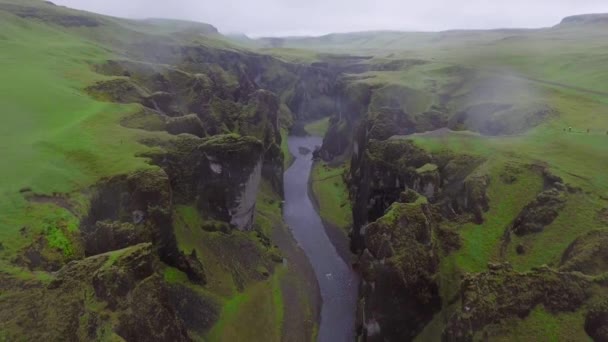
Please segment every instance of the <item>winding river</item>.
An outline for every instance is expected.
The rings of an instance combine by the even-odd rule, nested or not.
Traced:
[[[307,256],[313,268],[318,281],[322,299],[321,318],[318,336],[318,342],[339,342],[346,341],[351,342],[355,340],[355,315],[357,302],[358,280],[357,276],[349,265],[345,263],[328,237],[324,228],[323,223],[310,200],[308,192],[308,182],[313,162],[311,153],[304,155],[300,153],[300,147],[304,147],[312,151],[323,143],[320,137],[289,137],[289,149],[296,159],[292,165],[284,174],[285,197],[284,212],[284,219],[291,229],[295,238]]]

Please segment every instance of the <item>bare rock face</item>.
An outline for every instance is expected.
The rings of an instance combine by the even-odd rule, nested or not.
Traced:
[[[262,176],[264,152],[262,143],[254,137],[244,137],[234,134],[217,136],[206,139],[198,139],[191,137],[181,137],[174,141],[167,152],[153,157],[157,163],[168,173],[174,192],[174,202],[179,203],[195,203],[200,212],[211,219],[230,223],[236,228],[242,230],[248,230],[252,229],[255,201]]]
[[[590,295],[591,282],[583,276],[577,273],[558,272],[545,267],[538,268],[526,273],[520,273],[512,270],[510,264],[490,264],[487,272],[465,276],[461,286],[462,307],[449,320],[443,334],[443,340],[448,341],[472,341],[475,333],[482,330],[486,325],[497,323],[505,319],[515,317],[525,317],[538,305],[543,305],[548,311],[553,312],[573,311],[579,308]]]

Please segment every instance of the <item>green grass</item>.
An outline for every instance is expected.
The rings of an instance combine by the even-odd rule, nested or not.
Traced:
[[[281,281],[286,274],[287,268],[283,266],[278,266],[270,278],[261,282],[254,283],[247,287],[244,292],[236,293],[225,302],[219,321],[208,334],[208,341],[249,341],[253,340],[276,341],[281,341],[284,313],[284,302],[281,287]],[[282,220],[280,206],[280,198],[273,193],[268,183],[263,182],[257,199],[255,223],[264,235],[270,236],[276,224],[281,224]]]
[[[220,319],[208,335],[208,341],[250,341],[254,340],[265,341],[280,341],[283,316],[283,306],[281,290],[279,279],[284,271],[283,269],[276,271],[269,280],[255,284],[242,293],[237,294],[225,303],[221,312]]]
[[[554,314],[548,313],[544,307],[538,305],[525,320],[515,319],[511,319],[501,326],[491,326],[487,329],[492,333],[491,341],[535,341],[544,342],[573,341],[593,341],[584,330],[584,310]]]
[[[166,267],[163,273],[163,277],[166,282],[170,284],[179,283],[186,283],[188,282],[188,278],[186,274],[179,270],[175,268],[171,267]]]
[[[352,208],[348,194],[348,190],[342,177],[345,171],[345,166],[333,167],[323,162],[316,162],[313,166],[311,178],[313,193],[317,201],[319,207],[320,215],[325,221],[347,231],[352,226]]]
[[[286,129],[285,128],[281,128],[281,149],[284,157],[284,161],[283,165],[285,170],[290,167],[294,160],[294,157],[289,150],[288,139],[288,133]]]
[[[559,215],[554,222],[546,227],[542,233],[521,237],[513,235],[507,253],[507,258],[514,266],[518,270],[525,271],[535,266],[546,264],[554,267],[558,267],[564,251],[576,238],[591,230],[596,229],[605,228],[605,224],[597,221],[597,213],[602,207],[598,201],[581,194],[570,194],[565,208],[561,210]],[[526,247],[526,252],[523,256],[516,253],[516,246],[521,243]]]
[[[428,163],[421,167],[417,169],[416,170],[417,173],[422,174],[428,172],[432,172],[437,170],[438,169],[437,165]]]
[[[280,206],[282,198],[273,191],[269,183],[264,180],[261,184],[256,201],[256,208],[255,223],[262,231],[267,236],[271,236],[274,228],[278,225],[283,224],[282,217],[282,212]]]
[[[179,247],[186,253],[196,250],[197,254],[203,261],[208,281],[204,289],[224,303],[219,320],[204,340],[215,341],[245,341],[256,340],[277,341],[281,340],[283,322],[285,313],[283,294],[281,288],[281,281],[288,271],[284,266],[277,266],[268,280],[258,281],[250,279],[252,272],[267,271],[264,262],[267,249],[257,240],[255,232],[241,232],[235,231],[228,235],[221,233],[203,231],[201,227],[205,220],[193,206],[176,206],[175,229]],[[255,225],[264,236],[270,237],[276,224],[282,224],[280,197],[274,193],[267,182],[263,182],[257,199]],[[165,268],[163,277],[170,283],[184,281],[185,274],[173,268]],[[233,276],[234,272],[240,274],[245,283],[244,291],[239,291],[234,284]],[[259,252],[250,252],[252,247]],[[253,268],[251,264],[258,265]],[[245,255],[244,250],[249,251]]]
[[[138,107],[98,102],[89,97],[82,89],[103,78],[91,70],[91,63],[98,63],[114,56],[107,49],[74,33],[32,20],[24,20],[0,11],[0,30],[7,39],[0,40],[0,73],[6,82],[0,82],[0,101],[2,105],[4,118],[0,131],[0,144],[5,152],[3,158],[4,167],[0,171],[0,212],[4,213],[0,219],[0,240],[10,247],[2,253],[6,258],[29,242],[18,233],[21,227],[42,227],[47,217],[60,213],[70,216],[70,220],[78,219],[59,207],[42,204],[28,203],[18,191],[23,188],[30,188],[33,192],[41,194],[68,193],[91,185],[103,177],[148,167],[144,159],[135,157],[139,153],[150,150],[136,142],[144,133],[119,126],[119,121]],[[69,245],[58,229],[51,228],[48,232],[53,246],[68,254],[72,252]]]
[[[330,118],[328,116],[327,118],[323,118],[316,121],[311,122],[305,125],[305,131],[309,134],[313,136],[317,136],[324,137],[327,132],[329,128],[329,122]]]
[[[489,172],[491,176],[490,185],[488,189],[488,196],[490,203],[490,209],[484,216],[484,223],[480,225],[472,224],[466,224],[460,229],[463,245],[461,249],[446,259],[445,263],[454,262],[465,272],[476,272],[485,271],[488,261],[499,261],[498,253],[502,236],[507,228],[521,211],[526,204],[533,200],[542,189],[542,179],[540,175],[526,168],[522,167],[517,181],[513,184],[505,184],[497,176],[505,165],[490,166]]]

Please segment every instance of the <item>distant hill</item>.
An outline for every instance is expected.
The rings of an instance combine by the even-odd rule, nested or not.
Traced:
[[[163,27],[174,32],[185,31],[192,33],[196,33],[206,35],[219,35],[219,32],[217,28],[209,24],[199,22],[171,19],[151,18],[149,19],[144,19],[143,22]]]
[[[558,26],[581,25],[608,25],[608,14],[587,14],[583,15],[579,15],[566,17],[562,21]]]

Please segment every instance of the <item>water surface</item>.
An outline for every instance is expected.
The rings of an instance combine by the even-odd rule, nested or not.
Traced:
[[[285,197],[284,218],[292,231],[295,238],[309,259],[318,281],[322,298],[321,320],[319,330],[318,341],[323,342],[355,341],[355,319],[358,285],[358,278],[350,266],[345,263],[328,237],[325,230],[321,219],[317,213],[309,197],[308,190],[308,183],[312,166],[312,154],[301,155],[299,147],[305,147],[312,151],[323,143],[320,137],[289,137],[289,149],[296,159],[292,165],[284,174]]]

